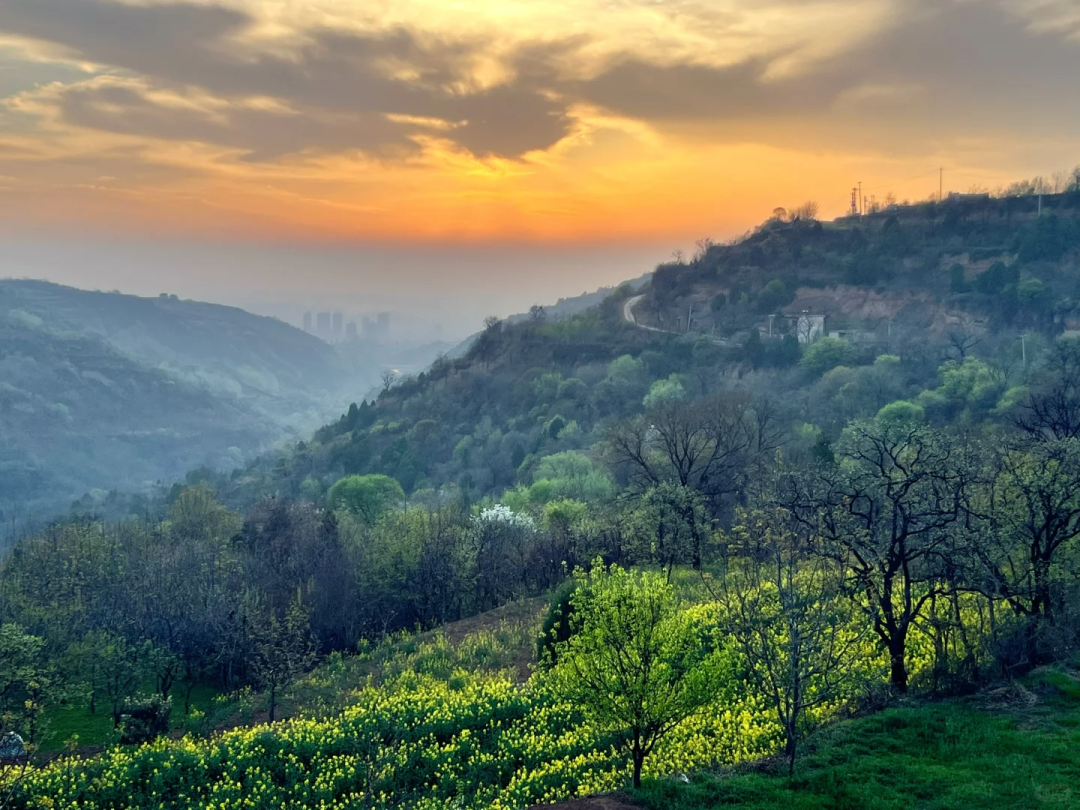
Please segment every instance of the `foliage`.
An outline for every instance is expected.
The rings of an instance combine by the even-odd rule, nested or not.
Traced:
[[[929,810],[961,810],[972,807],[1025,807],[1070,808],[1079,800],[1073,777],[1080,765],[1077,741],[1080,713],[1074,677],[1050,671],[997,693],[1005,703],[960,701],[939,702],[913,707],[893,708],[820,731],[811,739],[810,748],[795,779],[767,770],[751,773],[699,774],[686,785],[672,779],[650,779],[634,797],[649,810],[707,810],[734,805],[749,810],[828,810],[842,807],[881,810],[915,806]]]
[[[52,668],[44,655],[45,644],[42,639],[28,634],[15,624],[0,624],[0,733],[15,732],[31,745],[40,741],[40,716],[46,702],[56,701],[59,696],[56,692],[57,686]]]
[[[781,509],[742,514],[726,543],[730,552],[728,573],[720,578],[715,592],[723,611],[723,631],[735,641],[746,663],[745,671],[760,693],[766,696],[784,733],[790,775],[794,775],[799,740],[813,724],[828,716],[830,708],[852,700],[873,678],[873,654],[866,650],[868,630],[845,591],[845,569],[827,557],[813,553],[821,543]]]
[[[855,357],[854,347],[846,341],[840,338],[826,336],[819,339],[805,349],[800,362],[800,366],[815,375],[820,375],[836,367],[850,365]]]
[[[691,614],[679,611],[673,588],[660,576],[612,567],[608,572],[596,564],[587,576],[582,572],[583,587],[571,596],[573,632],[560,648],[554,674],[560,693],[574,704],[581,705],[598,726],[626,736],[622,744],[632,760],[634,787],[640,787],[643,763],[667,734],[713,701],[724,675],[725,657],[709,638],[711,631]]]
[[[353,475],[340,479],[328,492],[328,504],[332,509],[343,508],[370,526],[376,522],[381,514],[404,501],[405,495],[399,483],[386,475]]]
[[[681,376],[673,373],[667,379],[655,381],[643,401],[643,405],[647,408],[653,408],[671,401],[685,399],[686,393]]]
[[[434,810],[452,802],[463,808],[516,808],[615,788],[627,777],[625,761],[618,753],[615,739],[588,721],[580,708],[537,682],[521,689],[503,675],[472,675],[458,670],[447,679],[407,672],[395,680],[356,691],[351,707],[329,720],[301,720],[228,732],[207,740],[161,740],[144,746],[114,750],[88,761],[60,761],[30,773],[15,791],[10,807],[65,806],[76,800],[90,810],[137,807],[184,808],[274,808],[284,806],[403,808]],[[752,704],[733,700],[723,713],[678,729],[655,751],[648,773],[664,773],[714,761],[738,762],[766,750],[773,730],[754,719]]]

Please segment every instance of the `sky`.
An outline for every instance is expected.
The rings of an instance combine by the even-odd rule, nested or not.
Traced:
[[[373,307],[417,300],[461,324],[632,277],[700,237],[730,238],[764,219],[775,207],[816,200],[826,217],[842,214],[858,181],[870,196],[919,199],[937,191],[940,167],[948,190],[983,188],[1080,164],[1080,8],[1074,0],[364,0],[1,0],[0,5],[0,257],[0,275],[47,277],[66,283],[150,294],[164,289],[211,300],[298,302],[302,297],[369,296]]]

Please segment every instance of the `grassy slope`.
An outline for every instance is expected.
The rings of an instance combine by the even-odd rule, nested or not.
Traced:
[[[445,625],[437,630],[387,640],[362,656],[334,656],[281,693],[277,717],[286,718],[302,715],[325,716],[335,714],[349,704],[353,691],[362,688],[370,678],[379,679],[387,661],[400,654],[417,656],[408,662],[415,667],[424,667],[426,657],[441,663],[441,650],[435,649],[425,654],[420,648],[442,636],[454,647],[473,634],[488,633],[496,635],[499,648],[491,658],[480,663],[486,669],[513,669],[521,682],[527,680],[535,663],[535,640],[546,598],[540,597],[512,602],[497,609]],[[170,724],[174,731],[214,731],[268,722],[268,700],[263,692],[244,693],[243,697],[223,695],[220,690],[208,685],[199,685],[193,691],[191,705],[206,717],[202,722],[183,716],[183,682],[172,692],[173,708]],[[42,750],[48,753],[59,752],[77,734],[79,747],[86,752],[92,752],[117,742],[108,703],[102,698],[96,714],[89,714],[87,699],[82,699],[51,708],[46,712]],[[153,692],[151,684],[145,684],[143,692]]]
[[[688,785],[674,780],[656,780],[646,784],[635,798],[651,810],[709,810],[731,806],[759,810],[967,810],[979,808],[1080,808],[1080,683],[1072,672],[1051,669],[1032,676],[1024,684],[968,699],[886,710],[874,715],[833,725],[812,737],[793,781],[766,768],[756,773],[696,775]]]

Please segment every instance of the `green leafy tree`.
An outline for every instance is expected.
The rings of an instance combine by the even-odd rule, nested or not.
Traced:
[[[633,516],[632,527],[641,559],[657,562],[666,569],[669,578],[675,565],[690,563],[696,570],[702,567],[705,546],[711,532],[711,525],[701,492],[674,482],[664,482],[645,491]]]
[[[591,503],[607,501],[615,495],[615,486],[609,476],[597,468],[592,459],[577,451],[565,451],[541,458],[533,474],[534,483],[529,491],[529,501],[540,504],[559,499],[575,499]]]
[[[28,742],[33,743],[39,735],[39,720],[46,701],[54,697],[56,686],[54,675],[44,656],[45,644],[43,639],[26,633],[17,625],[9,623],[0,626],[0,731],[14,730],[24,736]]]
[[[757,296],[757,310],[762,313],[772,313],[788,303],[795,298],[788,291],[783,282],[777,279],[773,279],[764,286]]]
[[[655,381],[651,386],[649,392],[643,400],[644,407],[653,408],[670,401],[686,399],[687,395],[681,375],[673,374],[667,378]]]
[[[821,338],[806,348],[800,361],[800,366],[816,375],[820,375],[839,366],[851,365],[856,360],[856,352],[854,347],[844,339],[827,336]]]
[[[640,787],[643,764],[664,736],[712,702],[725,671],[723,655],[713,645],[712,631],[680,608],[673,588],[660,574],[628,571],[616,566],[607,571],[597,562],[590,573],[580,572],[576,575],[581,584],[571,597],[573,634],[559,649],[558,662],[552,673],[558,687],[567,699],[582,707],[600,727],[625,734],[624,746],[631,758],[634,787]]]
[[[375,474],[347,476],[336,483],[328,492],[328,503],[332,509],[343,508],[368,525],[374,525],[382,514],[405,500],[405,495],[400,483],[388,476]]]
[[[98,631],[92,634],[92,643],[96,660],[94,665],[100,679],[101,689],[111,708],[114,728],[119,728],[121,720],[121,710],[127,700],[136,694],[141,683],[147,674],[146,663],[142,654],[144,650],[141,646],[129,643],[127,639],[120,635],[104,631]]]

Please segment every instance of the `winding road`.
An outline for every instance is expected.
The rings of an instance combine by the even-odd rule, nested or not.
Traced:
[[[642,324],[638,322],[634,312],[635,306],[646,297],[643,293],[627,299],[623,308],[623,314],[624,320],[633,325],[646,330],[658,332],[662,332],[667,331],[655,327]]]
[[[646,297],[645,294],[639,294],[626,300],[623,309],[623,317],[625,321],[632,325],[645,330],[661,333],[674,334],[685,334],[682,332],[677,332],[639,323],[634,312],[635,307]],[[718,346],[725,347],[732,347],[737,345],[733,341],[707,335],[700,333],[706,337],[713,343]]]

